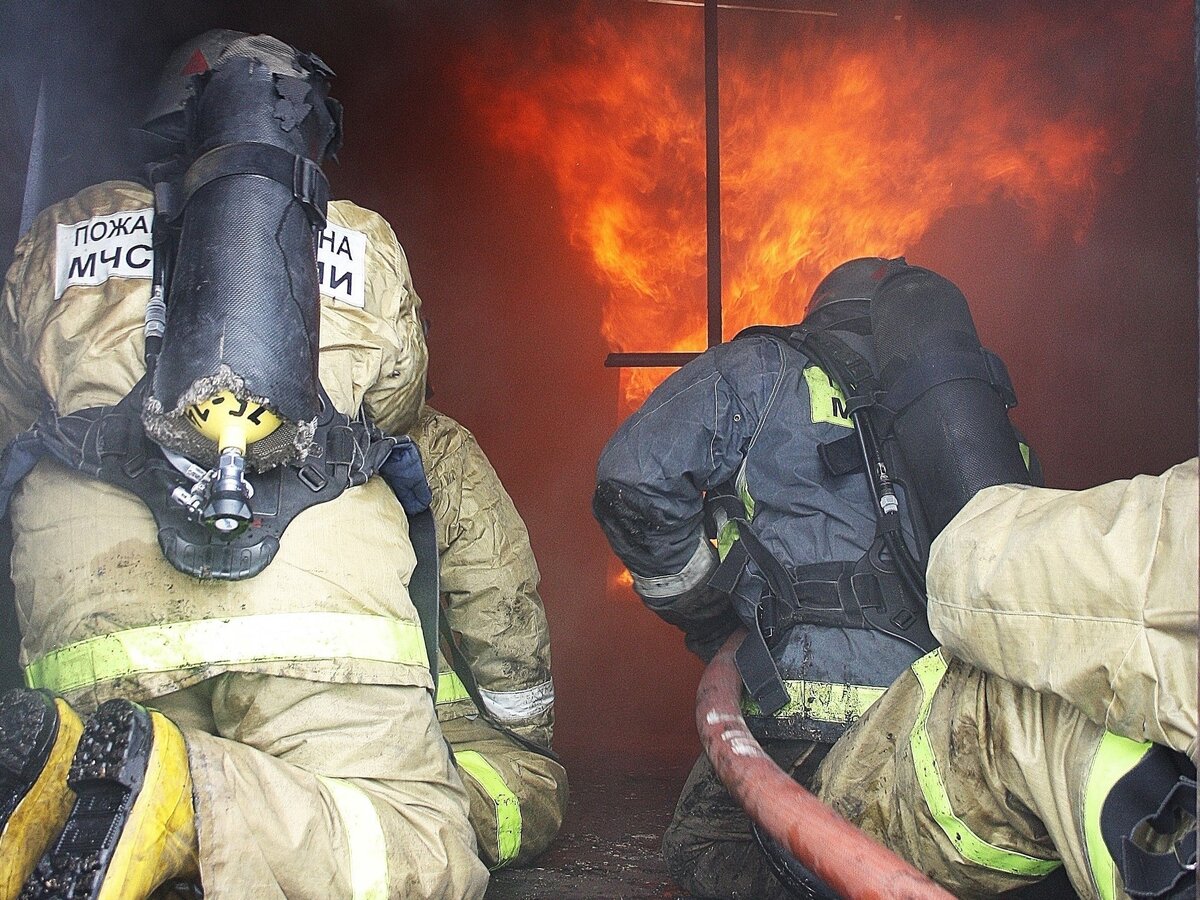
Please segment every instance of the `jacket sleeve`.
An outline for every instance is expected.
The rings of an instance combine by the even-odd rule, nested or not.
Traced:
[[[458,635],[488,712],[500,723],[548,748],[552,737],[554,690],[551,678],[549,628],[538,588],[540,577],[525,525],[474,435],[454,420],[425,406],[413,436],[422,454],[434,499],[434,510],[438,522],[441,588],[449,624]]]
[[[329,203],[330,222],[366,235],[365,295],[363,308],[328,301],[322,323],[323,356],[349,351],[353,358],[351,375],[342,375],[353,383],[343,386],[342,393],[356,400],[343,411],[352,411],[360,401],[377,425],[389,434],[403,434],[414,426],[425,396],[427,355],[421,312],[421,300],[414,288],[408,261],[390,224],[380,215],[346,200],[336,200]],[[322,378],[336,403],[338,398],[323,369]]]
[[[21,326],[25,290],[32,244],[38,237],[41,231],[35,226],[17,246],[15,257],[7,273],[0,302],[0,449],[7,445],[16,435],[30,426],[38,416],[44,395],[31,363],[23,349],[24,341]]]
[[[384,431],[395,434],[403,433],[415,422],[425,398],[428,354],[421,315],[421,300],[414,287],[408,261],[389,226],[386,232],[395,257],[395,277],[389,288],[392,296],[388,306],[396,332],[395,358],[391,366],[381,373],[380,379],[366,392],[365,402],[369,412]]]
[[[984,489],[965,506],[933,544],[928,573],[930,626],[949,650],[971,664],[1022,686],[1063,697],[1099,725],[1133,740],[1151,740],[1196,757],[1198,505],[1197,461],[1193,459],[1157,476],[1140,476],[1078,492],[1006,485]]]
[[[593,511],[612,548],[631,573],[635,590],[657,614],[695,638],[730,621],[732,613],[728,600],[704,587],[718,559],[703,527],[704,494],[735,476],[769,407],[782,368],[781,349],[767,338],[748,338],[713,348],[669,377],[621,427],[605,447],[599,460]]]

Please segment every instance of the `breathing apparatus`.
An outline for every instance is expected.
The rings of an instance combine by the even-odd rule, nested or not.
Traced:
[[[198,579],[243,580],[259,575],[279,553],[283,533],[299,514],[379,475],[407,515],[417,565],[406,585],[421,622],[433,683],[437,682],[438,565],[436,524],[419,452],[408,436],[384,434],[363,408],[343,413],[335,407],[317,378],[321,300],[316,248],[326,221],[329,187],[319,163],[341,146],[341,107],[327,95],[332,72],[319,60],[269,36],[210,31],[174,53],[146,122],[142,143],[155,160],[148,175],[154,198],[152,283],[144,318],[144,375],[120,401],[59,414],[52,404],[0,454],[0,517],[21,481],[43,458],[52,458],[68,470],[115,486],[138,497],[152,514],[162,555],[176,570]]]
[[[792,326],[752,326],[737,336],[766,335],[787,345],[821,368],[841,392],[854,432],[816,447],[823,469],[834,478],[860,472],[865,478],[874,509],[877,531],[862,558],[787,565],[757,538],[739,500],[723,491],[705,501],[738,524],[740,551],[728,553],[708,583],[728,592],[734,588],[742,566],[752,562],[767,584],[767,600],[756,604],[736,660],[748,689],[766,715],[768,728],[787,729],[791,724],[770,718],[789,702],[769,640],[781,665],[804,667],[806,654],[781,637],[796,623],[874,630],[909,644],[912,652],[928,652],[938,645],[927,624],[924,570],[932,540],[979,489],[998,483],[1036,483],[1038,467],[1026,464],[1020,439],[1007,416],[1016,399],[1003,361],[980,345],[965,296],[943,276],[905,262],[872,257],[850,261],[837,268],[819,284],[802,323]],[[769,735],[780,738],[813,737],[789,732]]]
[[[186,408],[185,415],[201,435],[210,440],[221,450],[217,467],[205,471],[190,492],[178,487],[171,495],[174,500],[200,516],[200,520],[222,533],[238,533],[247,526],[252,516],[249,500],[253,495],[252,486],[245,476],[245,454],[250,444],[267,438],[283,424],[283,420],[265,405],[238,398],[230,391],[222,391],[202,402]]]
[[[171,490],[171,499],[217,535],[238,536],[253,520],[253,487],[246,474],[305,459],[312,452],[317,419],[325,405],[317,378],[320,312],[315,242],[325,221],[328,187],[318,163],[340,143],[340,107],[326,95],[332,72],[318,59],[269,37],[213,31],[177,50],[168,66],[145,128],[174,143],[181,153],[152,169],[156,201],[154,281],[146,318],[147,385],[141,411],[142,425],[176,467],[194,482]]]

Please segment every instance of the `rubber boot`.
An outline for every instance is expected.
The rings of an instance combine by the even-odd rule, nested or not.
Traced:
[[[168,880],[195,880],[198,876],[198,846],[188,760],[182,733],[164,716],[126,700],[112,700],[102,705],[86,724],[67,780],[78,796],[59,838],[43,856],[21,896],[22,900],[144,900]]]
[[[68,771],[83,727],[81,720],[66,702],[45,692],[16,687],[0,696],[0,900],[15,900],[42,854],[61,831],[75,798],[67,782]]]

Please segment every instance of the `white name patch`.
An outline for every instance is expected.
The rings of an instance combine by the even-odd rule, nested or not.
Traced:
[[[60,224],[56,226],[56,301],[71,286],[98,286],[113,277],[151,279],[153,268],[151,233],[154,213],[152,207],[100,216],[76,224]]]
[[[365,233],[328,223],[318,238],[317,261],[318,278],[321,293],[340,301],[359,308],[365,307],[365,260],[367,239]]]
[[[56,226],[56,300],[71,286],[98,286],[113,277],[150,279],[153,271],[153,254],[151,236],[154,212],[151,208],[95,217],[84,222]],[[361,308],[365,307],[365,263],[367,239],[365,233],[331,224],[321,232],[318,241],[317,264],[320,292],[336,300]]]

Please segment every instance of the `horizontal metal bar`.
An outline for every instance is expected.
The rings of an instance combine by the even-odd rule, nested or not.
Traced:
[[[762,6],[734,3],[718,3],[719,9],[727,9],[762,12],[774,12],[826,17],[838,17],[839,13],[835,11],[818,10],[782,7]],[[704,5],[703,0],[644,0],[647,2],[665,5],[671,5],[695,7],[700,7]]]
[[[700,351],[694,352],[656,352],[610,353],[605,360],[604,367],[615,368],[675,367],[681,367],[700,355]]]

